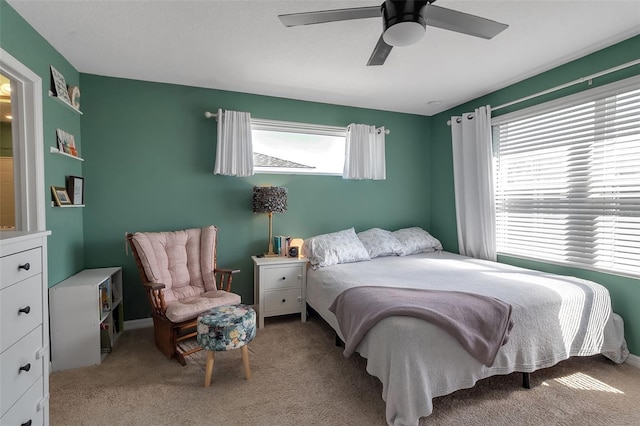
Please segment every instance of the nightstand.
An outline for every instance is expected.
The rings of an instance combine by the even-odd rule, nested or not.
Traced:
[[[258,314],[258,328],[264,327],[264,318],[273,316],[296,313],[301,313],[301,322],[306,322],[306,268],[307,258],[269,257],[260,258],[252,256],[254,264],[254,304]]]

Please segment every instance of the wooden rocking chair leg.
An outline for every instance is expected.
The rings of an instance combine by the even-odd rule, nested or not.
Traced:
[[[184,356],[180,351],[176,351],[175,357],[178,362],[183,366],[186,366],[186,360]]]

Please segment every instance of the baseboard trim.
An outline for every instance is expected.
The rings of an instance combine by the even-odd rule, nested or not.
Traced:
[[[124,330],[128,330],[151,327],[153,326],[153,319],[151,318],[145,318],[141,319],[131,320],[124,321]]]
[[[640,370],[640,356],[635,356],[637,355],[630,354],[626,361],[626,363],[636,368],[639,368]]]

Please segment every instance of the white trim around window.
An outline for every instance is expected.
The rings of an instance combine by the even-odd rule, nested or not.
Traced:
[[[493,132],[497,237],[498,254],[636,278],[640,277],[640,118],[640,75],[492,119]]]

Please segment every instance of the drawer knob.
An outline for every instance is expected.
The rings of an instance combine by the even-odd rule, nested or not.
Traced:
[[[29,314],[30,312],[30,306],[27,306],[18,310],[19,313]]]
[[[27,262],[27,263],[18,266],[18,269],[25,269],[23,270],[28,271],[30,268],[30,263]]]
[[[285,303],[286,301],[286,299],[282,299],[282,303]]]
[[[28,421],[21,424],[21,426],[30,426],[32,425],[32,421],[31,419],[29,420]]]
[[[19,369],[19,373],[23,371],[27,372],[29,371],[31,367],[30,363],[28,363],[25,365],[20,367]]]
[[[282,280],[286,280],[286,277],[284,276],[283,275]]]

